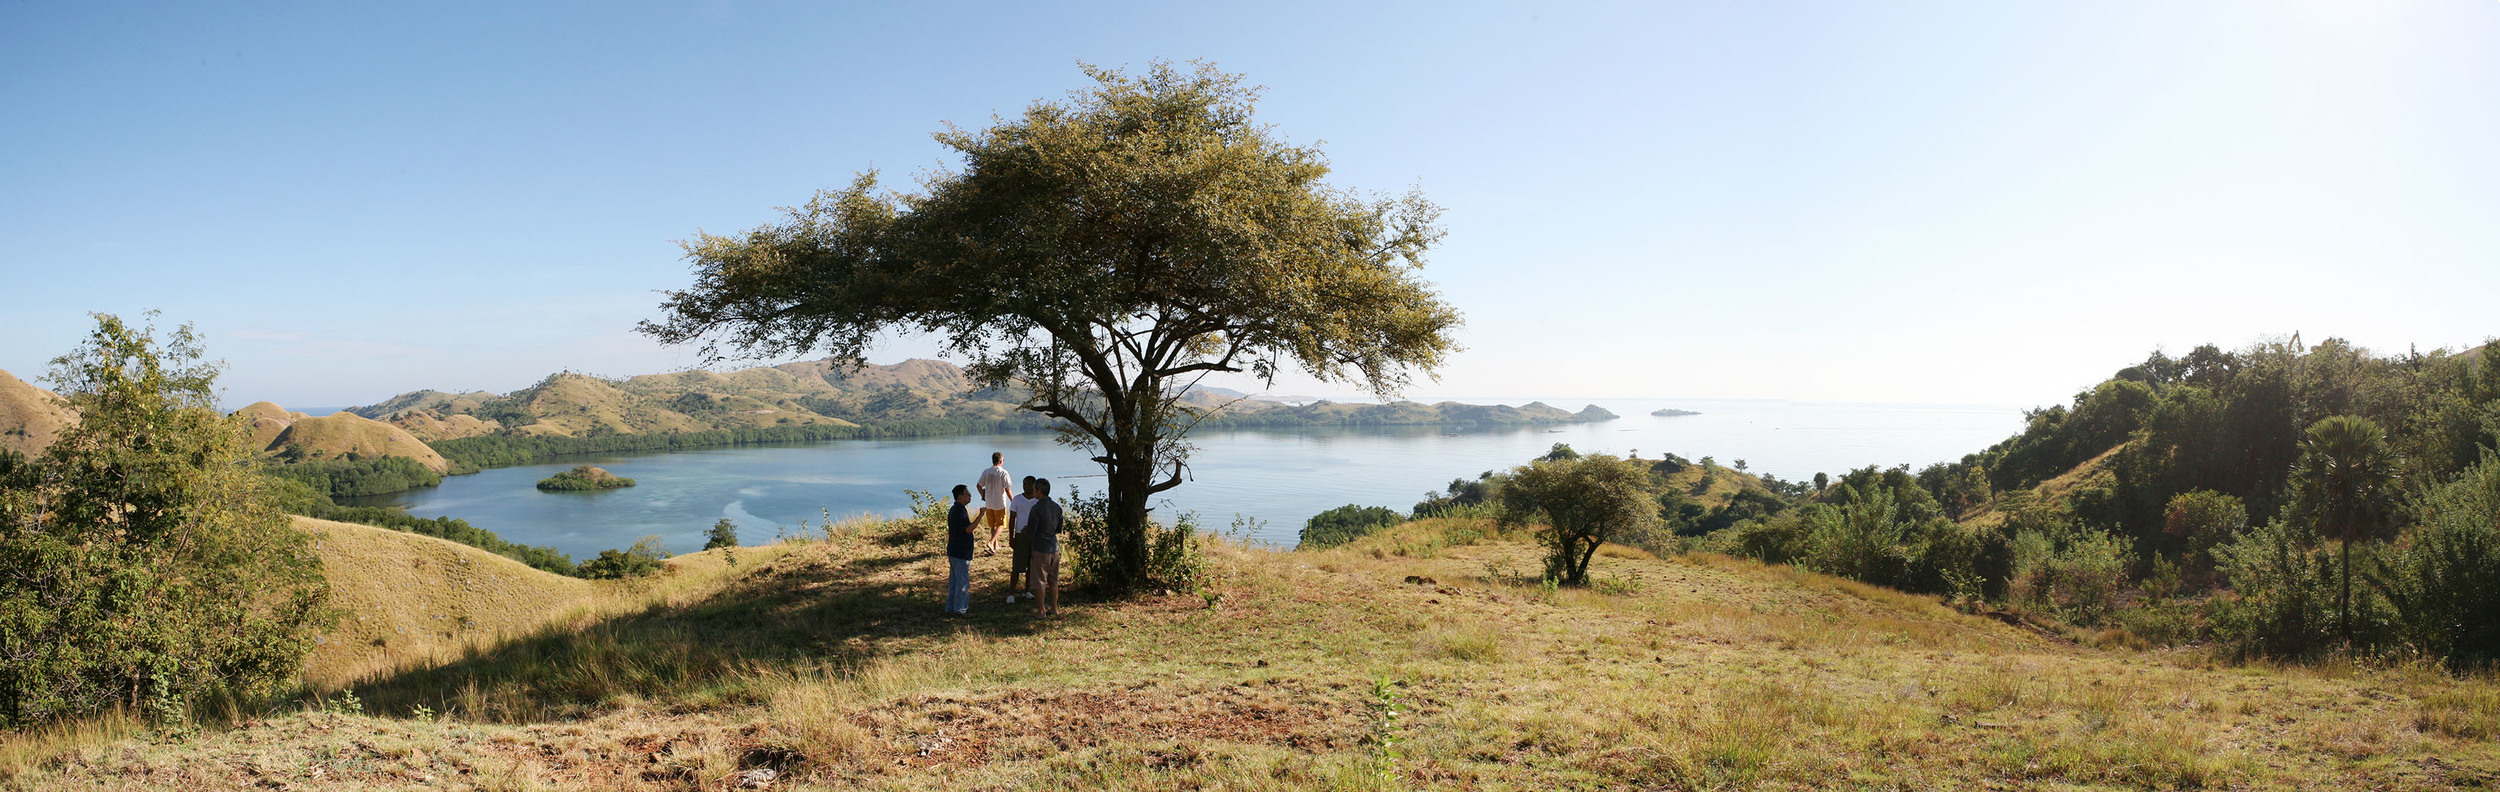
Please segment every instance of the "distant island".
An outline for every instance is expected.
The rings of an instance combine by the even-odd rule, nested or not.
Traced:
[[[588,465],[581,465],[570,470],[541,480],[535,486],[542,491],[591,491],[630,487],[635,485],[634,479],[615,476],[604,469]]]
[[[1661,417],[1675,417],[1699,415],[1703,413],[1696,411],[1668,408],[1662,408],[1652,412],[1651,415]]]

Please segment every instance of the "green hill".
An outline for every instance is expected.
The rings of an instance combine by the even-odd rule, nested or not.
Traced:
[[[823,540],[677,558],[675,574],[593,590],[593,601],[534,630],[484,632],[458,652],[405,656],[352,685],[358,703],[277,713],[189,738],[61,737],[0,770],[22,789],[730,789],[771,775],[770,789],[2357,789],[2448,789],[2500,778],[2500,685],[2425,671],[2215,666],[2205,654],[2091,649],[1873,586],[1701,553],[1665,559],[1611,547],[1595,561],[1599,589],[1545,591],[1517,574],[1536,567],[1539,549],[1508,540],[1450,541],[1492,532],[1489,522],[1421,521],[1325,553],[1213,547],[1208,591],[1106,603],[1078,596],[1057,620],[1037,620],[998,601],[1003,559],[980,557],[973,617],[938,618],[942,570],[928,546],[885,524]],[[449,603],[396,607],[405,624],[432,626]],[[397,585],[458,589],[459,577]]]

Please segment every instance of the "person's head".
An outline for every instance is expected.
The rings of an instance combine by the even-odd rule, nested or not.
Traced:
[[[1050,494],[1051,488],[1050,482],[1046,478],[1034,480],[1033,485],[1038,497],[1045,498]]]
[[[993,465],[1003,464],[1003,452],[994,452],[991,456]]]
[[[958,484],[953,487],[952,492],[955,502],[959,504],[969,503],[971,499],[971,493],[969,487],[962,484]]]
[[[1027,497],[1032,497],[1036,492],[1036,486],[1037,478],[1033,476],[1027,476],[1022,479],[1022,490]]]

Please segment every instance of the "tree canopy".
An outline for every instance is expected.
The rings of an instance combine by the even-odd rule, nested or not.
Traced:
[[[1188,71],[1160,62],[1141,75],[1087,67],[1096,86],[976,131],[949,126],[935,138],[961,158],[960,168],[928,174],[917,193],[887,192],[872,171],[789,212],[786,220],[732,236],[703,234],[685,245],[697,275],[693,287],[669,293],[661,319],[641,329],[667,343],[698,343],[707,358],[824,352],[855,367],[882,334],[907,330],[937,337],[979,383],[1026,393],[1021,406],[1061,421],[1064,441],[1099,453],[1108,475],[1109,517],[1121,586],[1144,576],[1147,499],[1186,480],[1188,446],[1180,440],[1207,411],[1182,396],[1210,372],[1246,372],[1269,381],[1286,369],[1391,395],[1456,349],[1450,335],[1461,319],[1417,274],[1440,236],[1437,207],[1413,191],[1396,197],[1366,197],[1322,183],[1328,162],[1316,148],[1293,145],[1253,118],[1257,90],[1205,64]]]
[[[317,630],[328,625],[327,587],[308,537],[275,507],[256,468],[247,426],[213,406],[217,365],[206,361],[188,325],[160,344],[154,333],[102,314],[93,335],[77,351],[55,360],[50,378],[79,411],[79,421],[35,459],[0,451],[0,616],[0,726],[29,724],[119,707],[178,722],[206,696],[245,701],[272,693],[298,671]]]

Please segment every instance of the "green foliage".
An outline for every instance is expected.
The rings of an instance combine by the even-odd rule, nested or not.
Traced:
[[[2354,545],[2385,532],[2394,503],[2395,456],[2376,423],[2356,416],[2338,415],[2322,419],[2307,429],[2301,460],[2292,477],[2295,519],[2314,523],[2322,534],[2339,538],[2339,589],[2340,633],[2347,642],[2354,640],[2352,582]]]
[[[704,235],[686,246],[698,269],[694,287],[670,294],[661,320],[641,329],[667,343],[700,342],[708,356],[721,344],[765,356],[820,349],[856,366],[869,346],[899,327],[930,333],[969,362],[968,374],[982,386],[1023,388],[1023,408],[1060,421],[1064,442],[1097,452],[1107,471],[1104,547],[1111,564],[1094,583],[1121,588],[1150,578],[1150,498],[1184,481],[1189,447],[1181,440],[1207,412],[1183,396],[1208,372],[1237,371],[1267,379],[1294,367],[1323,381],[1355,381],[1385,397],[1442,361],[1460,318],[1415,274],[1438,237],[1437,208],[1419,195],[1372,201],[1324,185],[1325,159],[1314,149],[1289,145],[1253,118],[1253,90],[1208,66],[1188,73],[1159,62],[1141,77],[1088,67],[1097,86],[1062,103],[1041,102],[986,129],[944,131],[937,139],[961,157],[962,169],[928,174],[919,195],[892,195],[865,173],[844,190],[822,193],[783,222],[732,237]]]
[[[2168,506],[2163,528],[2170,554],[2179,559],[2183,575],[2192,578],[2202,578],[2218,569],[2218,560],[2214,555],[2216,548],[2233,540],[2248,527],[2248,516],[2241,499],[2209,490],[2198,490],[2173,496]]]
[[[1101,586],[1112,591],[1166,588],[1181,592],[1195,590],[1205,583],[1209,565],[1204,555],[1204,536],[1194,513],[1182,513],[1169,528],[1153,521],[1146,525],[1147,554],[1140,572],[1133,575],[1121,569],[1109,514],[1111,507],[1107,496],[1085,494],[1073,488],[1063,497],[1053,494],[1063,507],[1065,519],[1061,540],[1062,552],[1068,557],[1072,583]]]
[[[463,520],[448,517],[420,518],[394,507],[341,507],[300,480],[265,476],[272,503],[285,512],[320,519],[369,525],[439,538],[474,547],[507,557],[544,571],[568,576],[577,574],[576,566],[569,556],[550,547],[521,545],[507,541],[493,532],[477,528]]]
[[[1915,524],[1901,518],[1892,493],[1880,489],[1835,508],[1826,506],[1811,509],[1806,517],[1809,550],[1803,564],[1816,571],[1882,585],[1900,586],[1909,566],[1907,545]]]
[[[707,540],[703,550],[710,550],[720,548],[736,548],[740,543],[735,524],[728,518],[724,517],[719,519],[714,526],[707,530]]]
[[[1579,458],[1580,454],[1573,449],[1569,444],[1557,442],[1553,444],[1547,453],[1538,458],[1543,461],[1566,461]]]
[[[664,549],[661,538],[657,536],[646,536],[636,542],[626,550],[602,550],[599,556],[580,565],[580,577],[593,579],[617,579],[647,576],[660,570],[669,554]]]
[[[2331,643],[2331,618],[2335,596],[2335,557],[2311,542],[2311,532],[2277,520],[2253,528],[2217,551],[2222,567],[2232,586],[2232,592],[2213,600],[2213,618],[2216,634],[2243,656],[2291,658],[2315,657]]]
[[[1320,513],[1310,518],[1300,533],[1297,549],[1322,549],[1344,544],[1376,531],[1397,525],[1405,520],[1404,516],[1393,510],[1383,507],[1363,507],[1352,503]]]
[[[1646,466],[1600,453],[1561,460],[1542,459],[1513,470],[1501,492],[1506,524],[1514,525],[1540,519],[1545,523],[1539,535],[1548,548],[1547,574],[1566,585],[1586,585],[1588,565],[1600,546],[1607,542],[1644,543],[1659,525],[1653,477]]]
[[[569,470],[541,480],[534,485],[541,491],[591,491],[630,487],[636,485],[632,478],[614,476],[603,470],[590,465],[582,465]]]
[[[2381,567],[2382,588],[2394,608],[2405,640],[2459,670],[2489,669],[2500,662],[2500,455],[2490,455],[2460,478],[2421,497],[2414,505],[2421,528]]]
[[[265,470],[269,475],[301,482],[332,499],[385,494],[441,484],[442,476],[417,461],[405,457],[387,456],[354,460],[315,460],[269,465]]]
[[[53,361],[49,378],[81,415],[38,459],[0,453],[0,657],[0,727],[20,727],[119,707],[177,725],[204,700],[251,701],[271,694],[296,673],[316,634],[331,622],[326,583],[308,539],[273,505],[243,424],[213,406],[217,364],[206,362],[196,336],[187,324],[160,343],[153,327],[134,329],[112,315],[97,315],[97,328],[78,349]]]
[[[2028,608],[2053,614],[2070,623],[2086,626],[2098,625],[2114,611],[2132,559],[2125,540],[2098,530],[2069,524],[2044,530],[2026,529],[2013,534],[2010,544],[2012,570],[2006,587],[2008,598]]]

